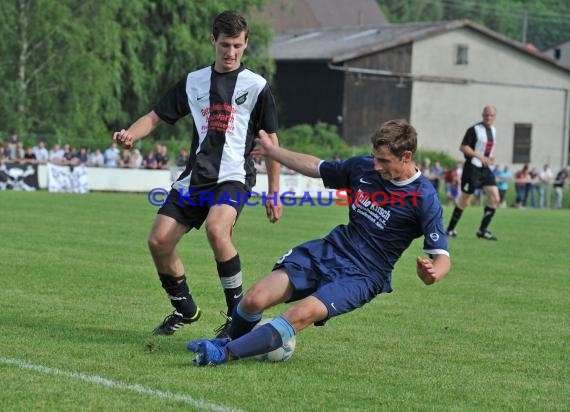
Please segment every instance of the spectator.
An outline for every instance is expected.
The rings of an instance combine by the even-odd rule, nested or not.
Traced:
[[[175,160],[176,162],[176,166],[179,168],[184,169],[186,166],[188,162],[189,156],[188,150],[184,148],[181,148],[178,155],[177,155]]]
[[[527,196],[530,196],[531,203],[531,207],[534,208],[538,207],[539,188],[540,186],[539,173],[536,168],[532,168],[529,174],[529,180],[526,185],[527,185]]]
[[[530,182],[530,178],[528,170],[528,165],[525,164],[522,169],[516,172],[515,175],[516,199],[515,207],[521,208],[526,205],[527,195],[527,183]]]
[[[119,164],[121,168],[126,168],[130,167],[130,162],[131,154],[130,150],[126,149],[123,149],[122,154],[120,158]]]
[[[156,169],[158,164],[156,158],[155,153],[152,149],[147,152],[147,155],[143,158],[142,163],[142,167],[146,169]]]
[[[48,161],[52,163],[59,164],[60,164],[64,163],[65,159],[64,158],[64,153],[63,149],[61,149],[60,145],[56,143],[52,146],[52,150],[49,151]]]
[[[97,148],[94,153],[91,154],[88,161],[87,165],[91,167],[103,167],[105,164],[105,160],[104,156],[99,148]]]
[[[539,207],[541,208],[545,207],[550,208],[551,190],[552,185],[554,178],[553,173],[548,164],[545,164],[539,175],[540,184],[539,189]]]
[[[41,141],[39,141],[37,147],[34,147],[34,153],[36,157],[38,163],[47,163],[49,159],[49,153],[46,147],[45,146],[45,142]]]
[[[423,176],[427,178],[429,180],[431,180],[431,161],[429,158],[425,158],[422,163],[421,169],[420,169]]]
[[[430,180],[434,186],[435,190],[439,194],[440,183],[443,178],[444,170],[441,165],[440,161],[435,161],[435,162],[434,166],[430,168]]]
[[[133,149],[128,166],[130,168],[137,169],[141,167],[142,163],[142,156],[139,150],[140,149]]]
[[[168,149],[166,145],[162,144],[158,144],[156,147],[156,164],[157,164],[156,168],[159,169],[167,169],[168,167],[169,158],[168,153]]]
[[[563,197],[564,187],[565,183],[569,176],[570,168],[567,167],[562,169],[558,172],[556,176],[553,184],[555,195],[555,208],[560,209],[563,205]]]
[[[16,145],[16,147],[13,153],[13,160],[19,161],[19,162],[23,160],[26,153],[26,152],[23,147],[23,143],[22,142],[18,142]]]
[[[79,150],[77,151],[72,151],[74,152],[71,158],[70,163],[74,165],[85,164],[89,163],[88,162],[89,157],[88,150],[86,146],[81,146]]]
[[[447,202],[447,206],[453,206],[458,195],[459,195],[461,175],[462,163],[461,161],[458,161],[456,167],[447,169],[444,175],[445,186]]]
[[[105,150],[104,155],[105,163],[105,167],[118,167],[120,159],[120,152],[117,146],[116,142],[113,141],[107,149]]]
[[[8,149],[4,152],[8,158],[8,160],[18,160],[18,155],[17,150],[18,144],[21,144],[17,133],[13,132],[8,140],[5,144],[5,148]]]
[[[508,165],[505,165],[502,170],[497,164],[494,173],[497,179],[497,183],[499,192],[500,201],[499,205],[502,209],[506,207],[506,194],[508,190],[509,184],[512,180],[512,174],[510,170]]]
[[[70,164],[75,156],[76,152],[77,151],[73,148],[67,143],[63,145],[63,149],[64,155],[63,154],[64,162]]]
[[[20,161],[22,163],[26,163],[33,164],[37,163],[37,159],[33,149],[33,147],[29,146]]]

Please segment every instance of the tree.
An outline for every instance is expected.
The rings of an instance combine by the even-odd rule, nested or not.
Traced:
[[[96,137],[108,140],[111,130],[127,126],[138,117],[148,111],[161,95],[187,72],[211,63],[214,58],[210,40],[212,18],[224,9],[246,10],[262,4],[262,0],[214,0],[206,2],[197,2],[193,0],[173,0],[158,2],[150,0],[13,0],[3,2],[0,12],[0,117],[0,129],[24,132],[56,134],[67,138],[92,139]],[[267,75],[272,75],[273,67],[265,52],[270,38],[269,25],[252,23],[252,40],[245,61]],[[192,122],[181,122],[175,129],[164,128],[157,135],[189,134]]]
[[[406,1],[399,0],[378,0],[379,7],[391,22],[405,22],[468,19],[480,24],[520,42],[530,42],[540,49],[544,49],[567,40],[570,32],[570,2],[563,0],[417,0]]]
[[[5,5],[0,13],[0,34],[3,39],[1,49],[2,61],[0,65],[0,86],[4,92],[1,102],[0,122],[16,130],[53,132],[64,131],[71,133],[85,132],[104,125],[102,119],[114,109],[111,99],[105,98],[104,94],[118,77],[113,70],[105,69],[105,54],[109,52],[106,46],[110,37],[118,33],[112,19],[114,2],[106,0],[98,2],[70,2],[51,0],[38,1],[28,0],[19,0]],[[97,26],[97,32],[90,29]]]

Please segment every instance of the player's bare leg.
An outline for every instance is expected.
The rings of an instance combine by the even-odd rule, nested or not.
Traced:
[[[218,273],[225,297],[227,309],[224,315],[225,319],[224,323],[215,329],[216,337],[219,338],[227,337],[229,328],[231,323],[231,315],[235,307],[242,298],[243,288],[243,278],[240,259],[239,255],[231,239],[233,228],[237,218],[237,210],[230,205],[222,204],[211,207],[206,220],[206,229],[207,237],[214,254]]]
[[[174,309],[173,313],[167,316],[160,325],[153,330],[153,334],[166,335],[171,335],[184,325],[197,321],[200,317],[201,313],[190,293],[187,283],[183,265],[176,252],[176,246],[188,228],[170,217],[158,214],[156,218],[148,239],[148,245],[163,287]]]

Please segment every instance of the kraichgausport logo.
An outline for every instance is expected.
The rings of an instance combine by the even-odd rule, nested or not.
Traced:
[[[210,191],[202,191],[198,192],[194,189],[177,189],[178,206],[206,206],[210,207],[215,205],[228,204],[236,206],[267,206],[269,199],[274,204],[280,204],[284,206],[329,206],[333,205],[340,206],[355,206],[362,205],[367,207],[371,205],[378,207],[388,206],[413,207],[417,206],[418,198],[423,192],[413,191],[409,192],[395,191],[388,193],[381,191],[371,193],[360,191],[353,191],[349,189],[338,189],[334,192],[330,191],[318,191],[316,197],[309,191],[301,192],[287,191],[280,193],[273,193],[252,191],[232,194],[224,193],[215,201],[215,193]],[[149,191],[147,198],[151,205],[161,207],[169,200],[170,192],[162,188],[156,188]]]

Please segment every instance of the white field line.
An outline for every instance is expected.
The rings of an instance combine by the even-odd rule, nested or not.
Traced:
[[[39,365],[33,364],[24,360],[4,358],[0,357],[0,364],[16,366],[23,369],[28,369],[43,373],[67,377],[116,389],[126,389],[138,393],[164,399],[170,401],[180,401],[200,409],[223,412],[241,412],[241,410],[196,399],[191,396],[156,390],[137,384],[130,384],[109,380],[96,375],[89,375],[77,372],[71,372]]]

